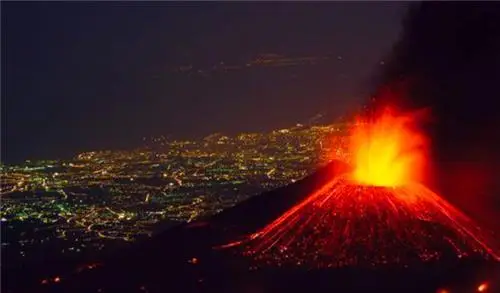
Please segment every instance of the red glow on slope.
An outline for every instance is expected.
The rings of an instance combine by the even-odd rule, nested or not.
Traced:
[[[307,264],[311,266],[330,267],[353,265],[407,264],[419,261],[437,260],[443,257],[463,257],[475,254],[500,259],[500,255],[488,246],[488,240],[474,224],[467,217],[444,200],[421,184],[415,183],[390,188],[359,185],[342,176],[334,179],[260,231],[252,235],[248,252],[262,262],[276,264]]]

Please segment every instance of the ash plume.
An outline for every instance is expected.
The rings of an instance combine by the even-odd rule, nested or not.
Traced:
[[[432,142],[432,150],[436,183],[436,187],[444,194],[452,194],[458,201],[462,201],[478,214],[485,215],[485,206],[497,205],[497,212],[500,207],[498,196],[500,190],[497,178],[500,178],[500,130],[499,100],[500,84],[500,3],[494,1],[488,2],[432,2],[412,3],[403,24],[403,29],[399,40],[395,45],[383,69],[376,78],[376,93],[395,84],[402,85],[405,91],[405,101],[375,100],[375,105],[394,102],[407,109],[428,109],[431,114],[431,121],[426,126],[426,132]],[[474,208],[470,201],[471,197],[476,197],[475,202],[483,201],[480,208]],[[469,182],[470,187],[456,188],[456,182]],[[489,217],[494,219],[493,210]]]

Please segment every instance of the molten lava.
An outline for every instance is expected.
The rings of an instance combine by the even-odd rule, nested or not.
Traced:
[[[354,171],[353,177],[359,184],[377,186],[400,186],[412,182],[419,182],[422,178],[423,170],[426,157],[426,141],[423,135],[416,131],[416,126],[413,117],[409,115],[403,116],[396,116],[391,110],[387,109],[372,123],[360,119],[353,129],[350,138],[350,150],[353,154]]]
[[[305,265],[311,267],[335,267],[349,265],[380,265],[393,264],[406,265],[412,263],[443,259],[454,259],[470,256],[500,260],[499,246],[491,237],[482,231],[465,215],[421,183],[426,156],[426,138],[416,130],[415,121],[408,115],[396,115],[390,111],[385,111],[374,121],[358,121],[351,135],[351,149],[354,172],[335,177],[278,218],[240,244],[245,248],[245,254],[252,256],[259,263],[269,265]]]

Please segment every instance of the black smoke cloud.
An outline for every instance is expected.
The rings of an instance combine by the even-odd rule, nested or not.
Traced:
[[[500,2],[446,2],[425,2],[412,4],[404,21],[402,33],[389,57],[383,70],[376,79],[378,94],[381,90],[397,85],[399,91],[404,87],[404,95],[390,96],[391,102],[382,95],[373,101],[375,108],[388,103],[395,103],[406,109],[428,109],[432,118],[425,128],[432,142],[432,154],[435,172],[436,188],[468,207],[473,212],[484,214],[488,206],[498,205],[500,199],[500,108]],[[490,218],[493,212],[489,208]]]

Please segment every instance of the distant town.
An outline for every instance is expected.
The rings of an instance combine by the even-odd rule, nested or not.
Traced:
[[[248,60],[236,62],[223,61],[207,66],[197,66],[193,64],[187,64],[174,67],[171,71],[175,73],[192,76],[197,75],[207,77],[219,73],[227,73],[235,71],[248,70],[254,68],[267,68],[284,67],[307,66],[311,66],[332,63],[334,64],[343,61],[343,57],[339,55],[327,54],[328,55],[292,56],[286,56],[282,54],[270,53],[263,53],[265,54],[260,54]],[[380,65],[384,65],[383,61],[381,61]]]
[[[302,178],[334,158],[347,159],[346,136],[347,125],[338,123],[333,125],[311,126],[299,125],[266,133],[243,133],[232,137],[221,134],[214,134],[197,141],[168,140],[162,137],[148,139],[142,148],[126,151],[96,151],[81,153],[71,160],[26,161],[23,165],[2,165],[1,198],[2,249],[10,264],[20,264],[25,259],[41,259],[50,255],[78,257],[82,252],[86,255],[100,253],[108,248],[151,236],[171,226],[217,213],[255,195],[286,185]]]

